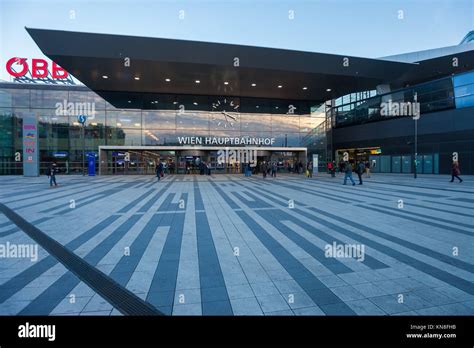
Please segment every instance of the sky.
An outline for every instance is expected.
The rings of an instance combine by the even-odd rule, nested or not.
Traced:
[[[10,80],[4,65],[10,57],[40,58],[44,57],[26,31],[24,27],[181,39],[279,48],[373,58],[458,44],[467,32],[474,29],[474,0],[245,0],[189,0],[183,1],[157,0],[0,0],[0,79]]]

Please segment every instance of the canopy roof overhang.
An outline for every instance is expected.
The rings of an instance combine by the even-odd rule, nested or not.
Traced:
[[[113,92],[205,95],[268,98],[322,102],[350,93],[374,89],[381,84],[390,84],[393,88],[402,87],[412,81],[425,79],[434,74],[441,74],[439,64],[441,60],[416,64],[338,55],[226,44],[168,39],[26,28],[28,32],[44,54],[61,66],[89,88],[114,104]],[[443,63],[442,73],[450,74],[453,69]]]

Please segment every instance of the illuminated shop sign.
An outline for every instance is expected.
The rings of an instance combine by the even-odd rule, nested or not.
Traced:
[[[13,77],[15,82],[35,82],[40,81],[46,83],[57,83],[59,82],[69,84],[75,84],[68,72],[64,69],[54,62],[52,62],[50,67],[47,60],[38,58],[34,58],[29,61],[28,58],[12,57],[6,63],[6,70],[9,75]]]

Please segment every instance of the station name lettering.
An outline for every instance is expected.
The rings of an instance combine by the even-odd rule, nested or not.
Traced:
[[[275,143],[275,138],[245,137],[197,137],[194,136],[190,137],[178,137],[179,144],[182,145],[263,145],[270,146]]]

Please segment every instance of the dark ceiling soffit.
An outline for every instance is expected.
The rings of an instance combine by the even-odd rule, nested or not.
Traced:
[[[239,58],[240,67],[300,72],[307,73],[318,73],[357,77],[361,76],[383,80],[385,76],[406,72],[415,66],[415,64],[339,55],[249,46],[181,40],[115,35],[25,28],[41,50],[48,56],[65,56],[122,59],[129,56],[132,60],[200,64],[204,64],[227,67],[233,66],[235,57]],[[344,66],[344,62],[349,62],[348,66]]]

